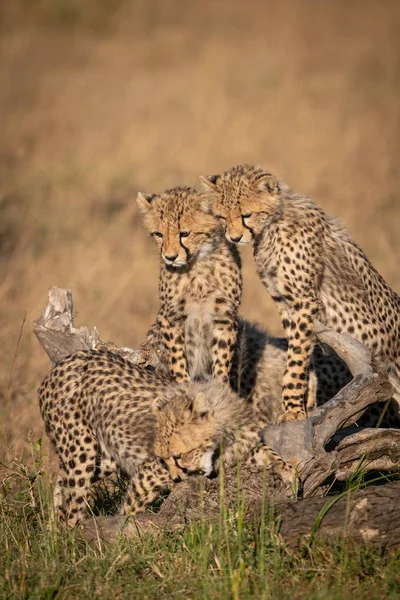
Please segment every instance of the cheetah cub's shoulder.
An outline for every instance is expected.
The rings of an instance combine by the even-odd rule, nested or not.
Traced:
[[[154,343],[163,347],[167,354],[170,374],[179,382],[189,379],[197,380],[206,379],[211,375],[224,382],[228,382],[237,335],[237,312],[241,300],[242,284],[240,259],[236,248],[225,237],[219,222],[206,207],[204,197],[195,190],[187,187],[177,187],[158,194],[138,194],[137,201],[145,226],[155,241],[160,251],[161,261],[159,284],[160,307],[156,322],[148,336],[148,343]]]
[[[283,395],[283,414],[280,420],[293,420],[305,417],[309,386],[309,374],[312,367],[312,352],[315,341],[313,323],[315,318],[340,332],[347,332],[369,347],[384,365],[388,365],[396,388],[400,390],[400,298],[386,283],[338,220],[329,216],[309,198],[292,190],[271,173],[258,166],[239,165],[219,175],[201,178],[206,187],[212,212],[223,223],[227,239],[238,244],[253,243],[255,263],[260,278],[276,303],[288,340],[287,362],[282,381]]]

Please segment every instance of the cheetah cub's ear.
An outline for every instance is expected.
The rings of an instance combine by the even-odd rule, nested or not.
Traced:
[[[139,209],[144,213],[149,212],[151,209],[151,205],[152,201],[158,196],[155,194],[145,194],[141,192],[140,191],[137,195],[137,199],[136,199]]]
[[[198,392],[195,397],[192,404],[192,414],[197,417],[201,420],[205,420],[212,417],[213,413],[210,409],[210,405],[207,396],[204,392]]]
[[[267,192],[271,195],[276,196],[280,194],[280,187],[278,179],[270,173],[265,172],[256,177],[256,188],[260,191]]]
[[[219,186],[218,187],[220,176],[221,175],[213,175],[209,176],[200,176],[200,180],[206,192],[213,191],[217,190]]]
[[[156,415],[161,412],[168,402],[168,401],[169,400],[164,397],[156,397],[152,403],[151,405],[151,409],[154,415]]]
[[[208,195],[199,193],[197,200],[197,208],[202,212],[208,214],[212,214],[212,201],[209,197]]]

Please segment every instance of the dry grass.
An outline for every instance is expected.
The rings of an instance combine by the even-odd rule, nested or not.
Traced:
[[[50,285],[71,287],[79,313],[77,323],[98,326],[103,338],[137,347],[157,311],[157,252],[139,224],[134,201],[137,190],[156,191],[180,183],[197,185],[199,174],[211,174],[243,161],[260,163],[279,173],[292,187],[309,193],[327,210],[343,219],[389,284],[400,290],[399,235],[400,46],[398,36],[399,2],[362,0],[233,2],[144,0],[128,2],[44,0],[16,0],[0,5],[0,108],[1,120],[0,159],[0,339],[3,352],[0,373],[0,393],[3,397],[0,452],[7,460],[27,449],[28,433],[35,439],[43,432],[36,399],[36,388],[50,365],[32,334],[32,320],[40,314]],[[242,313],[280,332],[277,312],[257,280],[249,248],[244,253],[245,292]],[[20,329],[26,312],[26,321],[19,344]]]

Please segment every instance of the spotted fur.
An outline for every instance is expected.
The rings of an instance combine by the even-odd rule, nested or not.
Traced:
[[[170,470],[166,462],[155,456],[153,449],[156,420],[151,408],[156,399],[167,402],[174,398],[178,403],[193,402],[205,384],[188,382],[180,385],[156,374],[152,370],[135,366],[120,356],[104,350],[79,351],[64,359],[47,375],[39,389],[39,402],[47,433],[57,452],[61,471],[55,495],[61,492],[61,499],[56,501],[63,516],[71,526],[85,518],[93,483],[117,471],[126,474],[130,480],[123,507],[126,514],[139,512],[157,496],[161,490],[170,487],[175,479],[184,478],[188,473],[202,471],[203,452],[194,451],[187,457],[184,470]],[[212,387],[207,387],[207,392],[212,393]]]
[[[219,175],[201,178],[209,193],[210,206],[214,214],[224,224],[226,239],[238,244],[253,243],[255,263],[259,276],[277,305],[288,340],[288,355],[282,382],[282,414],[279,420],[295,420],[306,417],[313,349],[315,342],[312,323],[316,318],[340,332],[347,332],[370,348],[382,366],[387,368],[398,383],[400,375],[400,300],[398,295],[389,287],[339,221],[329,216],[309,198],[293,191],[273,175],[260,167],[241,165]]]
[[[217,219],[204,208],[204,197],[193,189],[177,187],[158,195],[146,195],[139,193],[137,200],[146,227],[158,245],[162,257],[159,281],[160,307],[156,323],[149,333],[148,342],[153,344],[156,338],[160,340],[167,354],[170,372],[177,381],[206,379],[210,374],[224,382],[228,382],[237,334],[237,311],[241,300],[242,284],[239,254],[235,246],[227,241]]]
[[[154,407],[157,420],[154,453],[166,462],[174,461],[178,469],[187,469],[189,465],[187,458],[193,451],[203,451],[203,470],[210,472],[218,472],[221,460],[225,469],[240,463],[253,463],[269,466],[274,463],[278,472],[285,481],[292,482],[295,475],[294,466],[286,462],[275,452],[264,444],[260,444],[260,431],[265,423],[263,411],[259,410],[260,406],[243,399],[239,399],[235,394],[227,392],[224,386],[217,388],[214,382],[210,382],[198,393],[193,401],[186,397],[183,402],[179,399],[173,399],[167,403],[163,399]]]

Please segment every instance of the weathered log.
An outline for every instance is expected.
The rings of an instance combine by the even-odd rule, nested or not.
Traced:
[[[183,528],[186,524],[204,519],[210,522],[217,522],[221,513],[221,497],[222,491],[220,478],[208,479],[204,477],[191,477],[176,485],[171,493],[162,504],[157,514],[150,513],[140,514],[130,518],[120,516],[108,517],[95,517],[84,522],[81,528],[84,537],[89,541],[112,541],[121,533],[127,537],[139,537],[145,533],[153,535],[166,530],[178,530]],[[243,469],[239,471],[235,468],[231,468],[223,474],[223,510],[236,512],[240,502],[244,501],[246,518],[251,518],[255,512],[252,508],[258,506],[263,496],[269,502],[280,502],[287,498],[286,490],[280,478],[271,470]],[[262,493],[263,485],[266,493]]]
[[[400,481],[379,486],[373,486],[355,491],[350,490],[336,496],[320,498],[309,498],[301,501],[283,502],[270,506],[267,521],[284,543],[293,548],[300,548],[311,543],[316,538],[333,542],[342,539],[346,539],[355,543],[377,546],[390,551],[396,550],[400,545],[400,505],[398,501],[400,490]],[[179,484],[164,502],[159,513],[138,515],[134,520],[123,517],[96,517],[85,522],[82,528],[82,536],[94,546],[102,547],[105,542],[112,542],[120,535],[129,539],[141,537],[145,535],[157,535],[166,531],[178,531],[183,529],[188,522],[199,522],[204,519],[218,527],[220,511],[220,491],[218,482],[203,482],[195,477]],[[266,503],[258,492],[246,500],[245,518],[249,525],[256,527],[265,516]],[[226,509],[231,514],[237,513],[238,499],[237,488],[233,497],[228,491]],[[253,482],[253,489],[260,488],[260,480],[256,478]]]
[[[357,543],[369,544],[383,547],[389,550],[396,550],[400,545],[400,525],[398,520],[400,515],[400,507],[398,501],[400,490],[400,481],[382,486],[375,486],[354,492],[348,492],[339,496],[322,498],[312,498],[287,505],[278,509],[281,519],[280,536],[291,546],[295,546],[316,536],[333,540],[345,537]],[[323,516],[318,527],[318,521]]]

